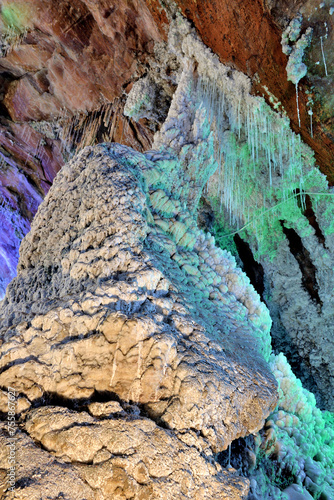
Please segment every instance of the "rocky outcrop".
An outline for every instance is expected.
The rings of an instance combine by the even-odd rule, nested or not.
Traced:
[[[0,237],[0,252],[4,261],[0,273],[0,298],[4,296],[6,286],[16,274],[20,242],[29,229],[31,221],[36,212],[39,205],[51,186],[54,178],[66,159],[70,158],[75,152],[97,140],[120,141],[141,150],[150,148],[153,133],[140,124],[132,123],[122,112],[124,105],[117,99],[114,104],[104,105],[99,111],[56,119],[51,122],[44,121],[31,124],[12,124],[7,120],[3,120],[5,123],[0,140],[6,151],[0,150],[0,192],[1,196],[0,213],[0,221],[2,229]]]
[[[181,192],[191,211],[196,211],[201,194],[211,203],[215,217],[214,230],[219,237],[219,244],[226,249],[229,240],[238,234],[248,242],[249,254],[245,257],[248,262],[256,256],[262,267],[262,293],[269,306],[274,322],[272,333],[276,352],[285,352],[300,378],[317,397],[318,404],[327,409],[333,408],[333,391],[328,389],[333,383],[331,372],[333,364],[331,335],[333,320],[332,308],[333,296],[332,291],[333,275],[331,268],[334,258],[332,254],[334,195],[325,178],[316,167],[313,152],[290,128],[290,124],[286,117],[272,111],[262,98],[250,95],[251,81],[243,74],[220,63],[217,57],[201,42],[193,28],[181,17],[177,17],[169,32],[169,49],[179,60],[183,69],[165,122],[154,138],[154,147],[171,149],[183,163],[182,174],[187,183],[180,183],[179,177],[170,176],[169,183],[171,190]],[[132,109],[136,108],[136,92],[130,91],[129,98]],[[150,105],[150,95],[146,92],[142,111]],[[141,102],[137,94],[137,106]]]
[[[202,40],[219,58],[221,62],[248,75],[252,80],[252,92],[257,95],[263,95],[271,105],[278,103],[281,110],[289,116],[293,130],[301,135],[303,141],[310,145],[316,154],[317,162],[322,172],[326,174],[329,181],[333,184],[333,119],[329,104],[331,97],[329,90],[332,81],[333,67],[331,46],[333,42],[333,13],[331,5],[320,0],[304,0],[297,2],[275,0],[247,2],[223,0],[223,1],[194,2],[190,0],[176,0],[175,3],[182,13],[195,27]],[[299,102],[301,123],[298,122],[295,87],[287,78],[286,69],[288,58],[282,51],[282,35],[290,20],[302,15],[302,34],[310,27],[313,31],[313,38],[304,58],[308,68],[307,77],[302,80],[299,86],[300,97]],[[160,13],[161,9],[159,1],[150,1],[148,5],[157,22],[163,26],[165,22]],[[309,111],[313,113],[313,130],[311,131]],[[174,2],[168,2],[171,10],[175,12]]]
[[[174,157],[155,152],[142,154],[120,145],[87,148],[63,168],[38,211],[29,234],[23,240],[17,276],[8,287],[5,300],[1,303],[1,412],[6,412],[7,399],[6,388],[11,387],[17,393],[18,431],[18,493],[33,498],[45,489],[54,498],[62,493],[68,498],[173,498],[245,498],[249,484],[230,469],[223,471],[213,459],[213,453],[225,449],[233,439],[259,430],[277,402],[277,385],[265,361],[270,351],[270,320],[267,311],[230,254],[216,248],[212,237],[201,232],[181,198],[170,193],[164,184],[182,168]],[[6,473],[8,466],[5,449],[1,457],[0,468]],[[49,484],[39,470],[48,466]]]
[[[54,498],[64,497],[71,499],[88,499],[131,498],[143,500],[158,499],[164,500],[170,497],[185,499],[192,498],[200,500],[219,497],[228,500],[232,498],[245,498],[248,490],[247,481],[233,472],[223,471],[205,457],[206,448],[200,446],[200,441],[193,431],[177,436],[146,418],[121,412],[106,411],[103,419],[92,416],[87,412],[75,412],[59,407],[50,407],[32,411],[26,428],[31,437],[19,432],[17,438],[21,473],[18,478],[17,498],[23,495],[33,499],[40,498],[41,494]],[[0,435],[3,453],[1,462],[6,464],[6,438]],[[43,449],[37,448],[33,441],[41,443]],[[41,470],[46,470],[47,474],[37,474]],[[24,481],[28,475],[29,482]]]
[[[267,300],[274,323],[272,330],[273,343],[277,352],[285,352],[295,373],[302,381],[316,396],[319,407],[333,411],[334,405],[334,382],[332,374],[334,363],[333,338],[333,282],[332,261],[333,235],[326,234],[325,246],[321,244],[313,231],[308,235],[304,235],[301,229],[301,224],[295,224],[288,234],[286,241],[282,241],[274,263],[261,258],[269,283]],[[326,204],[319,204],[316,210],[320,227],[325,227],[327,218],[325,213]],[[309,263],[309,267],[305,266],[305,262]]]
[[[7,91],[4,101],[7,110],[13,121],[46,120],[61,115],[64,107],[70,112],[91,111],[121,95],[123,85],[128,83],[133,75],[153,52],[154,43],[162,40],[144,1],[128,6],[126,1],[113,6],[102,0],[98,2],[76,0],[72,2],[65,0],[58,3],[41,0],[33,0],[29,5],[29,12],[22,13],[22,6],[13,9],[12,21],[17,31],[22,31],[22,27],[29,32],[20,45],[7,53],[7,57],[2,60],[2,66],[7,72],[21,78],[13,81]],[[16,25],[20,19],[20,26]]]

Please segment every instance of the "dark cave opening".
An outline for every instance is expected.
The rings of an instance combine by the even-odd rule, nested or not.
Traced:
[[[264,301],[263,295],[264,293],[264,271],[262,265],[255,260],[251,249],[248,243],[239,236],[237,233],[234,237],[234,241],[236,245],[238,253],[243,265],[243,269],[249,278],[251,283],[260,296],[262,301]]]
[[[285,227],[285,221],[280,221],[284,233],[287,238],[291,252],[297,261],[302,274],[302,284],[310,296],[312,300],[316,302],[321,308],[322,302],[319,296],[318,289],[318,284],[316,278],[316,268],[311,259],[309,251],[304,246],[300,237],[294,229]]]
[[[255,439],[253,434],[248,436],[239,438],[232,441],[227,449],[217,454],[217,460],[220,465],[224,468],[228,468],[230,466],[237,470],[241,474],[246,477],[250,476],[250,471],[252,468],[252,457],[251,453],[255,448]]]
[[[326,249],[325,241],[325,237],[318,223],[315,213],[313,209],[311,197],[307,193],[301,192],[296,188],[297,200],[298,205],[304,216],[308,219],[309,223],[313,228],[316,236],[320,244]]]
[[[295,482],[296,478],[295,474],[288,465],[280,463],[275,453],[268,453],[263,446],[263,439],[265,432],[261,429],[260,434],[262,441],[262,446],[260,446],[255,435],[249,435],[244,438],[239,438],[232,441],[228,448],[222,452],[218,453],[216,457],[217,462],[225,469],[232,468],[238,471],[240,475],[248,478],[257,477],[257,471],[262,471],[267,481],[282,490]],[[253,495],[250,491],[248,498],[250,500],[255,500],[259,498],[257,495]]]

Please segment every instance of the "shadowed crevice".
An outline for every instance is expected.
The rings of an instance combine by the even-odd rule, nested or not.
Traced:
[[[319,305],[322,306],[322,302],[319,296],[318,289],[318,284],[316,278],[316,268],[311,259],[309,251],[304,246],[300,237],[294,229],[288,228],[284,225],[285,221],[280,221],[284,233],[288,240],[290,251],[297,261],[302,274],[302,285],[309,294],[311,299]]]
[[[325,249],[327,248],[325,242],[325,237],[319,225],[312,205],[312,201],[309,195],[304,193],[300,193],[299,189],[296,190],[297,198],[297,203],[303,214],[308,220],[309,224],[311,225],[315,232],[315,234],[319,242]],[[301,200],[303,195],[303,201]]]
[[[243,270],[249,278],[251,283],[260,296],[263,302],[264,286],[264,271],[262,265],[255,260],[251,249],[248,243],[241,238],[238,233],[234,237],[234,241],[236,245],[238,252],[240,258],[243,264]]]

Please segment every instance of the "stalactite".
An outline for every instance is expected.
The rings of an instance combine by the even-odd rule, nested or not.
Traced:
[[[326,60],[323,47],[323,36],[321,36],[320,39],[321,49],[322,55],[325,71],[326,76],[328,76],[328,74]]]
[[[309,110],[308,113],[310,117],[310,130],[311,136],[313,139],[313,125],[312,121],[313,115],[313,111],[311,110]]]
[[[300,114],[299,107],[299,100],[298,87],[298,83],[297,81],[295,85],[296,91],[296,104],[297,110],[298,122],[300,128],[301,126]]]

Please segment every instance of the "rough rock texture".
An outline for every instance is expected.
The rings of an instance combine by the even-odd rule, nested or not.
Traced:
[[[334,478],[333,474],[334,452],[333,440],[334,436],[334,428],[332,414],[322,411],[316,406],[315,397],[302,386],[299,379],[294,375],[283,353],[271,356],[270,365],[279,385],[279,401],[275,410],[267,420],[265,425],[256,436],[250,436],[232,443],[230,456],[227,452],[220,453],[218,460],[225,468],[229,462],[237,470],[243,470],[247,475],[250,481],[250,490],[248,500],[290,500],[320,498],[330,499],[334,498]]]
[[[277,402],[276,383],[263,358],[261,351],[267,356],[270,343],[268,315],[245,276],[235,266],[234,258],[215,247],[213,240],[198,230],[186,208],[162,189],[163,172],[177,166],[171,158],[154,152],[144,155],[117,145],[87,148],[63,168],[38,211],[30,232],[23,241],[17,276],[9,286],[1,308],[1,388],[12,387],[17,391],[22,432],[19,436],[29,453],[19,457],[19,469],[26,476],[32,474],[32,465],[25,465],[30,453],[36,453],[36,460],[44,462],[56,457],[52,476],[60,494],[61,486],[57,478],[64,476],[64,485],[73,480],[76,488],[89,498],[110,498],[110,494],[136,494],[135,498],[245,498],[248,482],[235,476],[234,470],[223,471],[212,460],[212,453],[225,449],[234,438],[258,431]],[[32,483],[22,483],[21,498],[34,498],[45,480],[35,475]],[[6,394],[3,390],[0,396],[1,410],[6,411]],[[37,450],[30,438],[50,452]],[[88,483],[91,490],[90,496],[84,492]],[[5,456],[0,467],[7,469]],[[67,498],[78,498],[73,492]]]
[[[150,500],[172,498],[186,499],[191,498],[200,500],[213,498],[232,499],[245,498],[248,490],[247,481],[237,476],[235,471],[222,471],[218,464],[212,463],[205,457],[205,445],[200,447],[200,441],[194,432],[184,433],[179,437],[155,424],[152,420],[123,413],[121,418],[109,413],[105,419],[94,418],[87,412],[74,412],[64,408],[52,406],[32,411],[28,418],[26,428],[31,437],[24,432],[18,431],[17,436],[18,484],[14,496],[10,493],[5,494],[0,498],[32,499],[47,498],[88,499],[86,500],[132,498],[136,500]],[[6,435],[3,431],[0,435],[1,448],[0,461],[3,466],[7,461]],[[36,441],[42,444],[42,450],[35,445]]]
[[[137,78],[143,73],[148,58],[153,54],[154,44],[162,41],[158,30],[144,2],[120,2],[111,7],[110,2],[98,2],[33,0],[29,3],[5,1],[1,5],[0,27],[2,46],[0,62],[1,115],[0,124],[0,149],[1,161],[0,174],[1,202],[16,212],[18,219],[23,219],[21,226],[12,222],[8,229],[8,209],[1,219],[4,233],[15,232],[15,226],[20,234],[17,242],[14,237],[11,250],[1,237],[0,297],[3,296],[6,285],[15,274],[20,240],[26,233],[39,204],[48,191],[57,172],[77,147],[103,140],[119,141],[140,150],[150,148],[151,131],[144,124],[138,125],[130,122],[122,113],[123,105],[118,99],[133,78]],[[30,191],[31,207],[26,207],[26,191]],[[86,142],[80,139],[87,133]]]
[[[157,425],[171,426],[174,437],[185,428],[200,429],[212,450],[224,448],[230,440],[258,428],[271,403],[260,388],[259,405],[246,419],[244,410],[250,399],[229,381],[234,370],[249,396],[267,375],[256,368],[270,351],[269,317],[228,254],[218,251],[211,237],[198,232],[194,218],[200,196],[209,175],[216,167],[214,132],[217,122],[202,127],[205,117],[184,90],[194,76],[203,76],[203,67],[210,69],[201,83],[212,110],[217,94],[208,75],[216,74],[209,51],[201,52],[202,41],[195,42],[195,29],[225,64],[222,88],[233,90],[232,105],[222,111],[222,142],[232,151],[229,160],[239,153],[244,166],[251,166],[259,136],[266,163],[257,172],[251,199],[260,208],[282,200],[270,194],[274,166],[273,184],[279,187],[278,154],[282,145],[291,165],[308,165],[311,154],[287,128],[278,128],[281,141],[276,142],[276,125],[267,128],[268,114],[260,112],[255,120],[248,102],[262,93],[273,108],[291,118],[292,127],[316,151],[317,165],[333,183],[333,119],[332,115],[333,33],[333,7],[330,0],[279,0],[215,2],[121,0],[115,5],[106,0],[34,0],[27,2],[2,0],[0,22],[0,226],[0,298],[15,273],[19,244],[61,165],[86,145],[116,140],[142,152],[152,147],[153,133],[160,129],[154,147],[169,145],[171,156],[154,152],[139,157],[125,149],[110,149],[108,155],[139,181],[143,199],[137,211],[132,201],[120,208],[116,219],[123,222],[124,238],[129,220],[138,222],[133,229],[145,246],[125,244],[110,232],[109,212],[102,221],[85,197],[76,198],[68,210],[58,209],[58,201],[42,216],[53,221],[50,236],[41,217],[23,249],[18,278],[10,288],[4,305],[3,386],[17,384],[22,392],[17,403],[24,425],[30,406],[73,406],[73,398],[80,392],[80,410],[105,420],[108,408],[88,410],[101,399],[126,412],[126,401],[140,404],[140,419],[153,419]],[[331,192],[313,172],[306,178],[309,191],[327,195],[308,217],[290,204],[266,240],[281,246],[274,263],[267,252],[262,262],[265,273],[265,298],[270,301],[276,348],[283,348],[310,389],[316,389],[319,402],[328,408],[332,397],[331,348],[333,274],[331,253],[332,215]],[[303,68],[291,68],[289,54],[312,29],[312,39],[299,58]],[[282,197],[296,197],[304,185],[293,171]],[[232,195],[227,211],[248,224],[250,218]],[[182,51],[168,54],[167,33],[171,30]],[[258,227],[247,233],[255,257],[259,248]],[[177,4],[194,25],[185,33],[177,11]],[[291,22],[299,24],[299,33],[286,44],[285,33]],[[287,77],[295,71],[303,76],[296,89]],[[229,402],[218,399],[208,380],[228,396]],[[240,116],[247,117],[248,138],[240,126]],[[224,189],[235,195],[234,185],[224,178]],[[6,411],[6,391],[1,392],[0,409]],[[126,366],[126,378],[117,378],[118,368]],[[210,182],[219,186],[220,167]],[[189,373],[189,348],[196,363]],[[239,366],[251,368],[244,381]],[[237,103],[239,86],[243,81],[242,100]],[[201,409],[209,406],[207,422]],[[127,269],[129,259],[139,265]],[[64,232],[59,219],[71,228]],[[222,352],[215,342],[224,339]],[[108,198],[102,187],[97,196]],[[139,340],[128,342],[134,331]],[[230,420],[236,406],[240,414]],[[204,374],[198,381],[198,365]],[[241,192],[250,191],[247,181]],[[100,375],[108,372],[109,383]],[[82,232],[91,221],[91,231]],[[97,244],[91,234],[99,234]],[[98,363],[92,353],[100,353]]]
[[[300,134],[305,142],[311,146],[316,153],[317,161],[321,169],[333,184],[333,118],[332,111],[329,107],[332,97],[329,89],[332,83],[333,67],[331,46],[333,42],[333,16],[330,12],[330,3],[319,0],[283,1],[236,1],[225,0],[221,1],[195,2],[191,0],[176,0],[175,2],[182,12],[195,26],[203,42],[219,56],[221,62],[241,71],[252,78],[254,92],[265,96],[270,103],[273,96],[289,116],[293,129]],[[302,29],[304,33],[309,26],[315,30],[308,62],[311,72],[309,82],[305,79],[300,85],[300,97],[299,102],[301,118],[301,127],[298,123],[295,89],[294,85],[288,81],[286,72],[287,56],[282,52],[281,41],[282,33],[290,20],[300,13],[304,16]],[[315,105],[313,123],[314,134],[311,134],[308,102],[311,98]],[[155,19],[160,19],[158,1],[148,2]],[[328,64],[327,74],[325,74],[320,40],[321,35]],[[160,22],[165,23],[163,17]]]
[[[249,94],[250,80],[243,74],[220,63],[218,59],[199,39],[190,24],[180,17],[172,24],[169,34],[169,48],[182,63],[183,69],[165,122],[154,138],[154,147],[174,151],[182,162],[184,183],[180,183],[179,178],[170,176],[169,185],[173,192],[181,191],[190,209],[197,210],[199,197],[203,192],[212,205],[218,220],[223,220],[220,243],[226,249],[226,234],[239,234],[249,242],[249,253],[245,258],[247,263],[255,255],[265,271],[262,294],[269,305],[274,322],[272,333],[276,352],[285,352],[301,380],[316,394],[318,403],[323,408],[333,408],[332,372],[333,362],[332,336],[333,326],[333,235],[334,191],[328,185],[325,176],[316,168],[312,150],[293,133],[286,118],[272,111],[263,99]],[[305,192],[305,199],[300,196],[299,192]],[[189,186],[188,193],[184,185]]]
[[[36,212],[39,205],[49,189],[56,174],[67,159],[84,146],[101,140],[110,141],[120,141],[139,150],[149,149],[154,134],[139,123],[132,123],[122,112],[124,105],[119,100],[112,104],[103,106],[99,111],[56,120],[52,122],[43,121],[35,122],[31,125],[23,124],[14,124],[7,120],[3,120],[7,129],[3,128],[0,140],[6,152],[0,149],[0,194],[1,198],[0,211],[1,215],[0,222],[2,230],[0,234],[0,250],[3,260],[0,273],[0,297],[3,297],[7,284],[15,276],[20,242],[29,229],[31,221]]]
[[[10,53],[2,63],[6,70],[22,78],[11,83],[5,98],[5,104],[9,114],[13,120],[45,119],[59,115],[64,107],[71,111],[89,111],[95,109],[105,101],[109,102],[120,95],[122,85],[130,80],[134,72],[153,50],[154,42],[162,40],[144,2],[140,1],[138,3],[122,2],[112,7],[102,0],[98,2],[76,0],[72,1],[51,2],[43,0],[34,0],[29,3],[32,17],[26,20],[26,27],[33,30],[24,43]],[[31,97],[26,105],[22,106],[21,100]],[[36,117],[36,109],[41,114]]]
[[[320,244],[315,234],[311,234],[302,237],[303,255],[292,255],[288,240],[282,241],[274,263],[261,259],[267,277],[271,285],[267,286],[268,294],[268,303],[274,323],[272,331],[276,352],[285,352],[295,372],[306,386],[311,388],[315,395],[319,406],[334,411],[334,389],[333,368],[334,364],[333,311],[333,294],[334,278],[332,264],[333,235],[326,235],[325,245]],[[326,222],[324,215],[324,205],[320,204],[317,210],[317,219],[321,228]],[[308,253],[308,261],[312,267],[308,269],[299,265],[301,259],[306,261],[305,254]],[[297,225],[294,235],[301,232]]]
[[[158,0],[122,0],[113,5],[106,1],[32,0],[28,3],[5,0],[1,4],[0,27],[0,114],[0,153],[4,155],[6,165],[12,165],[12,177],[18,172],[25,177],[25,184],[32,184],[34,200],[45,196],[58,170],[68,159],[69,151],[88,144],[110,140],[123,143],[142,151],[150,147],[152,137],[151,130],[163,122],[177,77],[178,69],[169,58],[164,45],[172,18],[178,6],[187,18],[191,20],[205,43],[219,56],[221,61],[244,72],[252,78],[252,91],[264,95],[269,103],[277,105],[291,117],[293,127],[314,150],[321,170],[333,181],[333,129],[331,80],[333,69],[333,13],[330,1],[304,0],[297,2],[282,0],[272,1],[192,2],[185,0],[162,2]],[[301,33],[312,27],[313,38],[304,58],[309,73],[299,84],[299,100],[301,128],[298,124],[295,89],[286,74],[287,56],[282,52],[281,37],[288,24],[300,13],[302,17]],[[130,91],[134,82],[148,75],[155,95],[155,105],[152,112],[139,125],[123,116],[123,106],[117,107],[117,117],[112,126],[112,134],[102,126],[104,108]],[[24,206],[16,206],[25,189],[23,185],[16,191],[15,183],[8,185],[0,167],[0,183],[7,187],[0,195],[25,221],[25,228],[29,225],[35,212],[27,216]],[[3,260],[12,261],[10,267],[16,267],[18,244],[11,251],[2,244]],[[8,266],[3,264],[4,269],[1,296],[8,281]],[[87,126],[90,130],[86,141],[81,141]],[[45,129],[45,125],[54,132],[50,135]],[[14,206],[9,201],[15,196]]]

